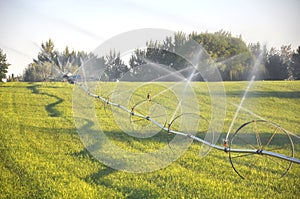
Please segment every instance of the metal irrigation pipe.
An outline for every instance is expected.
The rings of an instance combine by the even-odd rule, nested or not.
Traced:
[[[130,114],[144,119],[150,121],[163,130],[173,134],[185,136],[198,141],[208,146],[218,150],[225,151],[226,153],[230,152],[237,153],[245,153],[252,154],[265,155],[275,157],[284,160],[299,164],[300,164],[300,159],[293,157],[269,151],[260,149],[237,149],[229,148],[227,147],[227,143],[224,143],[224,147],[210,143],[196,136],[182,132],[172,130],[164,125],[161,124],[154,119],[149,116],[147,116],[140,114],[134,112],[134,108],[130,110],[128,109],[124,106],[113,102],[100,96],[90,92],[89,90],[82,86],[82,84],[75,82],[75,84],[79,85],[87,94],[98,99],[99,99],[106,104],[108,104],[121,109],[126,112]],[[238,128],[241,129],[245,124]]]

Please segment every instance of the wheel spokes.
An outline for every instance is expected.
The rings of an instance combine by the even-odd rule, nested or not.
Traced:
[[[236,131],[231,140],[229,148],[235,148],[233,152],[229,149],[229,156],[231,164],[233,168],[239,176],[243,178],[252,176],[257,177],[256,175],[259,174],[264,177],[283,177],[289,170],[291,166],[292,162],[286,161],[279,158],[268,155],[264,155],[261,151],[266,151],[278,153],[285,156],[293,157],[294,152],[293,143],[290,137],[286,132],[286,131],[279,126],[273,123],[261,120],[249,122],[244,124]],[[241,151],[250,149],[253,150],[257,150],[257,152],[245,153],[245,151],[243,153],[238,150],[241,146],[242,147]]]

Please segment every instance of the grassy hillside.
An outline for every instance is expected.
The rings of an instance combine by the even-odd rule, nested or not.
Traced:
[[[111,169],[98,161],[86,150],[77,133],[72,112],[72,93],[73,85],[65,83],[6,83],[0,85],[0,194],[0,198],[298,198],[300,194],[300,165],[294,164],[287,176],[281,179],[262,178],[258,173],[256,178],[242,180],[231,167],[227,154],[221,151],[213,150],[204,158],[199,157],[200,143],[194,142],[190,147],[180,158],[165,168],[148,173],[131,173]],[[258,118],[246,109],[264,118],[279,124],[289,131],[299,135],[300,123],[300,81],[293,82],[255,82],[248,94],[241,111],[234,125],[234,131],[243,123]],[[161,142],[156,139],[147,140],[140,143],[138,139],[133,139],[120,132],[114,120],[110,120],[111,116],[109,107],[104,108],[103,104],[96,103],[97,112],[99,119],[108,124],[102,128],[115,143],[129,150],[151,150],[160,147]],[[221,140],[228,130],[235,112],[247,86],[247,82],[227,82],[225,86],[227,99],[226,116]],[[196,92],[203,116],[210,118],[209,94],[204,83],[195,83],[194,87],[199,86],[204,89]],[[111,83],[103,85],[97,93],[108,97],[115,84]],[[296,152],[295,156],[300,158],[300,140],[293,137]],[[169,140],[169,135],[161,135],[165,143]],[[170,109],[175,108],[173,104],[169,103]],[[144,148],[148,146],[153,148]]]

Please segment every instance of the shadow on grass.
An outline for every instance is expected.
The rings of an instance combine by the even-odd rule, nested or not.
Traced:
[[[36,88],[40,85],[31,85],[33,86],[28,86],[26,87],[32,91],[32,93],[37,94],[45,95],[49,97],[51,97],[57,99],[57,101],[53,103],[47,104],[45,107],[45,108],[48,113],[50,117],[57,117],[61,116],[61,112],[56,109],[56,106],[64,101],[63,99],[58,97],[58,96],[51,94],[43,92],[38,92],[40,91]]]
[[[27,130],[33,132],[45,133],[52,134],[56,134],[60,135],[67,134],[77,135],[76,129],[74,128],[68,128],[58,127],[60,128],[49,127],[33,126],[25,124],[22,128],[24,128],[21,130]]]
[[[149,187],[133,186],[129,180],[124,183],[122,183],[122,179],[115,179],[109,176],[113,174],[114,173],[119,172],[121,172],[116,170],[109,167],[104,167],[106,168],[99,169],[97,172],[93,173],[85,178],[85,182],[104,186],[110,189],[116,189],[128,198],[157,198],[161,195],[158,193],[159,192],[154,190]],[[121,175],[125,176],[125,179],[133,179],[132,183],[136,183],[133,180],[136,178],[132,175],[140,175],[142,174],[138,174],[126,173],[125,172]],[[116,181],[118,185],[116,187]]]
[[[103,184],[107,186],[108,186],[110,185],[103,183],[106,181],[102,179],[107,176],[108,176],[113,173],[117,171],[117,170],[114,169],[109,167],[105,167],[104,169],[99,169],[97,172],[93,173],[85,178],[86,181],[88,182],[92,181],[94,183],[98,185],[103,185]]]
[[[288,135],[284,134],[280,134],[276,133],[277,134],[269,133],[261,133],[261,132],[256,135],[255,133],[239,133],[235,135],[236,136],[231,135],[230,140],[233,139],[233,142],[234,146],[239,147],[239,146],[244,148],[247,147],[250,149],[258,149],[259,147],[258,141],[259,143],[260,141],[262,148],[266,147],[271,146],[280,148],[286,146],[290,146],[292,145]]]
[[[93,162],[99,162],[90,152],[88,149],[84,148],[84,149],[78,152],[73,153],[70,155],[82,158],[86,158],[92,161]]]
[[[248,91],[247,96],[247,98],[258,98],[263,97],[263,98],[267,97],[286,98],[290,99],[291,98],[296,98],[296,99],[300,98],[300,92],[298,91]],[[244,95],[244,91],[229,91],[225,93],[227,94],[226,95],[230,97],[234,96],[238,96],[242,97]]]

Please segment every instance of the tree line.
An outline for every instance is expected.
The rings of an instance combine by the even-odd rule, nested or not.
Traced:
[[[100,57],[92,53],[71,50],[66,46],[62,53],[55,49],[54,42],[50,39],[41,45],[41,49],[36,59],[26,67],[23,76],[23,81],[59,81],[63,80],[64,75],[75,73],[78,68],[84,64],[88,64],[97,70],[101,70],[101,80],[112,81],[120,80],[124,74],[128,74],[132,76],[139,75],[140,66],[150,63],[158,64],[162,67],[169,67],[179,72],[185,77],[189,77],[192,64],[203,67],[216,67],[224,81],[234,81],[247,80],[254,74],[258,80],[296,80],[300,79],[300,46],[295,50],[291,49],[291,45],[284,45],[279,49],[271,47],[269,51],[266,46],[258,42],[247,44],[243,41],[242,36],[235,37],[229,32],[221,30],[213,33],[204,32],[200,33],[194,32],[187,34],[179,31],[172,36],[166,37],[164,41],[160,42],[156,41],[147,41],[145,49],[136,49],[132,54],[127,65],[122,59],[119,52],[113,49],[105,55]],[[196,52],[196,47],[193,42],[199,44],[203,47],[203,51]],[[198,74],[193,77],[192,81],[201,81],[204,79]],[[187,60],[198,58],[193,64]],[[0,57],[3,61],[3,54],[2,51]]]

